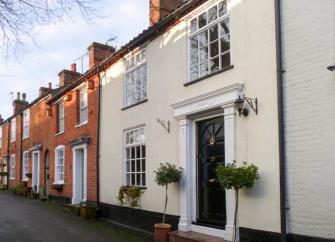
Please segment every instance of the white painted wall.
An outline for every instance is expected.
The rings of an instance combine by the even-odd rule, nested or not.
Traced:
[[[290,233],[335,239],[335,155],[334,151],[335,131],[335,73],[328,71],[326,67],[335,64],[335,0],[329,0],[317,1],[313,0],[283,0],[283,41],[284,61],[285,117],[286,151],[287,159],[288,227]]]
[[[240,161],[251,161],[260,167],[261,179],[253,189],[241,192],[239,226],[276,232],[280,232],[278,142],[277,105],[275,43],[274,2],[266,0],[231,0],[231,45],[233,69],[227,71],[186,87],[182,86],[187,80],[187,42],[186,31],[187,19],[183,21],[147,45],[148,87],[148,102],[126,110],[122,111],[123,93],[123,62],[119,61],[103,73],[102,106],[100,182],[101,186],[101,202],[117,204],[116,198],[118,189],[123,183],[123,130],[133,126],[145,124],[145,131],[147,151],[147,189],[141,197],[141,209],[161,212],[163,207],[164,190],[155,184],[153,171],[157,168],[160,162],[168,161],[178,165],[178,125],[171,104],[234,84],[244,84],[244,93],[251,97],[259,97],[259,113],[257,117],[251,110],[248,118],[237,117],[236,130],[236,158]],[[170,188],[168,213],[178,215],[180,211],[179,187],[175,185]],[[156,122],[157,118],[171,121],[171,133],[169,134]]]

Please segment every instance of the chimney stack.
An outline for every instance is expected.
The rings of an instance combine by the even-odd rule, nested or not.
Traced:
[[[4,120],[2,117],[1,113],[0,115],[0,124],[2,124]]]
[[[22,95],[22,101],[21,98],[21,93],[19,92],[17,92],[17,96],[16,100],[13,101],[13,113],[14,115],[21,112],[28,107],[29,103],[26,100],[26,95],[24,92]]]
[[[113,53],[115,52],[115,48],[111,46],[108,45],[95,42],[94,42],[86,49],[88,49],[89,55],[89,69],[97,65],[107,57]]]
[[[150,0],[150,14],[149,12],[150,20],[150,25],[152,26],[156,24],[162,19],[168,15],[172,12],[180,5],[185,2],[187,1],[183,0]]]
[[[74,82],[75,81],[80,77],[81,77],[81,74],[76,71],[76,66],[75,64],[71,64],[70,68],[72,69],[70,70],[63,69],[65,70],[63,70],[58,74],[59,78],[59,87],[62,87]]]
[[[48,84],[48,88],[52,90],[52,83],[50,81]]]

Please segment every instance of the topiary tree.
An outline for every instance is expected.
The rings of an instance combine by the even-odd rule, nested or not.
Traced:
[[[233,242],[235,242],[236,238],[236,225],[238,209],[238,197],[239,199],[238,193],[240,189],[245,188],[251,188],[254,184],[259,178],[259,171],[258,167],[252,164],[248,164],[245,162],[243,162],[243,165],[239,167],[236,166],[236,161],[233,161],[233,163],[225,165],[219,165],[216,171],[219,182],[222,187],[226,189],[235,189],[235,195],[236,201],[235,206],[234,219]]]
[[[168,197],[168,185],[174,183],[179,182],[182,174],[182,168],[177,168],[176,166],[169,163],[164,163],[166,164],[161,163],[159,168],[155,171],[153,172],[156,174],[155,178],[155,182],[160,186],[165,186],[166,193],[164,210],[163,215],[163,222],[161,223],[165,224],[166,211],[167,207]]]

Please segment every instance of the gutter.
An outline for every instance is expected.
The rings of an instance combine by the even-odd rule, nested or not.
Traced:
[[[278,118],[279,152],[279,157],[280,179],[280,210],[281,238],[281,242],[286,242],[287,240],[286,236],[287,236],[286,211],[286,174],[285,170],[286,166],[285,145],[285,139],[284,116],[284,106],[283,83],[283,77],[284,69],[283,71],[282,48],[281,7],[281,0],[275,0],[275,20],[276,42],[276,61],[277,65],[276,69],[277,73],[277,90]]]

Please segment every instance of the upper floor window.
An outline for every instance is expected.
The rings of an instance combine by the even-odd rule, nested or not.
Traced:
[[[58,184],[63,184],[64,182],[64,169],[65,151],[65,147],[63,146],[58,146],[55,150],[55,183]]]
[[[30,118],[30,114],[29,109],[27,110],[23,113],[23,138],[28,138],[29,136],[29,128]]]
[[[2,148],[2,126],[0,126],[0,148]]]
[[[86,88],[79,91],[79,124],[83,124],[88,122],[88,95],[87,90]]]
[[[11,120],[11,124],[10,127],[11,125],[10,140],[11,142],[15,142],[16,138],[16,118],[14,118]]]
[[[15,167],[16,163],[15,159],[15,155],[11,155],[10,158],[10,179],[15,179],[16,173],[16,169]]]
[[[64,131],[64,104],[65,103],[61,102],[57,104],[57,133],[63,133]]]
[[[146,54],[146,50],[142,50],[127,58],[125,62],[125,70],[124,93],[124,106],[127,107],[143,101],[147,99],[147,75]]]
[[[125,134],[125,153],[126,181],[126,185],[141,186],[146,186],[146,182],[146,151],[144,129],[143,127],[135,129],[126,131]]]
[[[30,152],[26,151],[24,153],[23,151],[22,167],[22,179],[23,181],[27,181],[28,180],[27,173],[29,173],[29,153]]]
[[[230,55],[230,22],[229,13],[227,9],[227,0],[220,2],[214,6],[211,7],[190,21],[189,44],[190,45],[189,52],[189,79],[192,81],[202,77],[219,71],[231,66]]]

